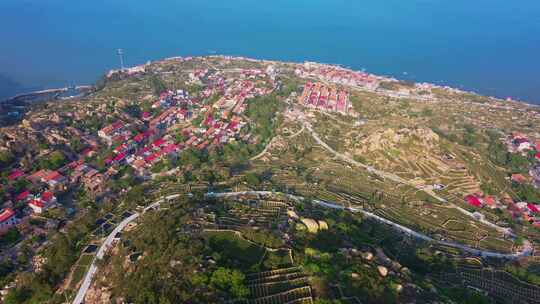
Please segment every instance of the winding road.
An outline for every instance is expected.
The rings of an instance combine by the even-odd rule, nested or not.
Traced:
[[[354,213],[361,213],[367,217],[388,225],[412,237],[429,242],[451,247],[459,249],[478,256],[495,258],[514,259],[532,255],[533,247],[530,241],[524,240],[522,248],[519,252],[511,253],[504,253],[477,249],[459,243],[437,240],[425,234],[413,230],[372,213],[359,208],[351,207],[346,207],[337,203],[318,200],[313,200],[312,203],[321,207],[330,209],[348,211]],[[88,290],[97,271],[97,261],[102,259],[112,244],[118,232],[120,232],[130,223],[146,212],[157,207],[166,200],[171,200],[179,197],[180,194],[171,195],[159,200],[148,206],[140,213],[135,213],[123,220],[107,237],[100,247],[89,268],[79,289],[75,298],[72,303],[77,304],[84,303],[84,299]],[[294,201],[303,201],[304,197],[289,194],[267,191],[245,191],[241,192],[235,192],[207,193],[206,196],[212,198],[229,198],[247,195],[260,196],[282,195]]]
[[[266,154],[268,150],[271,146],[273,143],[278,137],[277,136],[272,138],[261,152],[255,156],[250,159],[250,161],[256,160],[260,158]]]
[[[504,253],[477,249],[459,243],[437,240],[425,234],[413,230],[372,213],[359,208],[350,207],[346,207],[336,203],[317,200],[313,200],[312,202],[317,205],[325,208],[348,211],[355,213],[361,213],[367,217],[388,225],[406,234],[415,238],[429,242],[460,249],[466,252],[479,256],[497,258],[514,259],[532,255],[533,247],[530,241],[524,240],[522,248],[519,252],[511,253]],[[242,192],[210,193],[207,194],[208,197],[223,198],[228,198],[246,195],[259,195],[268,196],[277,194],[284,195],[290,199],[297,201],[300,201],[304,199],[303,197],[287,194],[267,191],[246,191]]]
[[[355,166],[363,168],[371,173],[392,181],[410,186],[426,193],[440,202],[445,203],[449,206],[457,210],[467,216],[506,235],[514,236],[514,234],[510,228],[501,227],[493,223],[488,221],[483,217],[478,217],[474,214],[450,202],[434,193],[433,191],[414,184],[394,174],[375,169],[374,167],[361,163],[347,156],[336,151],[322,140],[319,136],[313,129],[310,123],[301,118],[305,127],[307,128],[311,135],[318,144],[338,158]]]
[[[112,244],[118,232],[120,232],[130,223],[136,219],[141,215],[152,209],[157,207],[164,202],[164,199],[161,199],[148,206],[144,208],[142,213],[136,213],[124,219],[107,237],[100,247],[89,268],[85,275],[84,279],[79,289],[75,298],[72,303],[75,304],[79,304],[84,303],[84,299],[88,290],[97,271],[97,267],[96,262],[104,257],[105,254]],[[165,199],[169,200],[177,198],[181,195],[180,194],[176,194],[165,197]]]

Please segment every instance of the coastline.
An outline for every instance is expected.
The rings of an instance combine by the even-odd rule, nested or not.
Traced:
[[[75,98],[80,96],[92,90],[95,86],[85,85],[76,85],[78,86],[71,87],[55,88],[32,91],[20,93],[14,96],[1,100],[0,99],[0,103],[21,102],[31,102],[38,101],[41,99],[64,99]],[[73,91],[79,93],[75,95],[70,95],[63,97],[60,95],[70,92],[68,91]]]
[[[359,72],[368,74],[374,77],[378,77],[386,81],[405,82],[411,82],[417,85],[425,85],[434,88],[438,88],[458,93],[475,95],[485,97],[499,102],[523,104],[527,106],[536,107],[540,107],[540,101],[536,102],[510,98],[504,99],[500,97],[480,93],[476,91],[457,88],[449,85],[443,85],[428,81],[416,81],[407,79],[403,79],[398,76],[379,74],[368,72],[363,69],[357,70],[343,64],[316,62],[308,61],[300,62],[258,58],[238,55],[210,54],[211,55],[187,56],[179,56],[167,57],[162,59],[152,60],[145,63],[125,68],[124,71],[128,71],[132,69],[139,69],[152,62],[156,62],[189,58],[226,58],[250,61],[299,65],[306,64],[313,64],[337,68],[354,72]],[[54,99],[68,99],[83,96],[95,88],[95,84],[90,85],[79,85],[68,87],[42,89],[33,91],[23,92],[11,97],[0,99],[0,104],[5,103],[21,101],[30,101],[43,98],[51,100]],[[79,94],[73,94],[67,97],[57,98],[68,91],[73,90],[80,92]],[[120,71],[117,69],[112,69],[100,75],[107,75]]]

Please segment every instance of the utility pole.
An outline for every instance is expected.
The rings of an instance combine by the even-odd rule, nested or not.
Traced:
[[[124,66],[123,51],[122,49],[117,49],[117,55],[118,55],[120,60],[120,64],[121,70],[124,70]]]

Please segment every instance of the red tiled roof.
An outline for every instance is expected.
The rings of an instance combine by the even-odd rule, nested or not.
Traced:
[[[150,148],[147,146],[144,147],[138,151],[137,151],[136,155],[139,156],[143,155],[144,154],[149,151],[150,151]]]
[[[22,192],[17,195],[15,199],[17,200],[15,201],[19,201],[27,199],[30,194],[31,193],[27,190],[26,190]]]
[[[24,175],[24,172],[22,170],[16,169],[15,170],[14,169],[8,177],[8,180],[14,180]]]
[[[155,140],[152,145],[155,147],[158,147],[163,145],[164,143],[165,145],[165,140],[162,138]]]
[[[113,122],[112,126],[114,129],[118,129],[124,126],[123,122],[122,121],[118,121],[114,123]]]
[[[43,200],[47,202],[51,201],[53,199],[54,195],[53,193],[49,191],[46,191],[42,193],[41,198]]]
[[[465,198],[465,199],[469,204],[474,206],[476,207],[480,207],[482,204],[480,200],[475,196],[471,195],[467,195]]]
[[[526,180],[525,176],[524,176],[521,174],[512,174],[511,179],[516,182],[521,183],[525,182]]]
[[[156,153],[154,153],[149,156],[145,158],[145,160],[147,163],[151,163],[152,162],[156,159],[157,159],[159,155]]]
[[[121,153],[116,156],[115,156],[113,160],[115,161],[119,161],[123,160],[126,156],[127,153],[125,152],[123,152]]]
[[[125,144],[123,144],[119,146],[114,149],[114,152],[118,153],[125,149],[128,146]]]
[[[63,176],[57,171],[53,171],[51,172],[46,176],[43,178],[47,181],[54,180],[56,180]]]
[[[494,197],[492,196],[488,196],[484,198],[484,202],[488,205],[492,206],[495,205],[496,202]]]
[[[208,115],[205,120],[204,122],[205,123],[203,124],[208,126],[213,124],[214,122],[214,120],[212,116],[210,115]]]
[[[36,200],[32,200],[27,204],[32,205],[33,205],[37,207],[43,208],[45,206],[43,201],[39,199],[34,199]]]
[[[173,144],[168,144],[168,145],[162,148],[161,151],[162,153],[166,154],[171,153],[176,151],[177,147],[177,145]]]
[[[15,212],[10,208],[5,208],[0,214],[0,223],[8,220],[15,215]]]
[[[537,206],[531,203],[527,203],[527,206],[529,210],[535,213],[539,213],[540,211]]]
[[[84,149],[81,153],[81,155],[86,156],[93,151],[93,148],[88,148]]]
[[[133,139],[137,142],[139,142],[143,140],[145,136],[144,133],[140,133],[136,135]]]
[[[192,136],[186,143],[188,145],[190,145],[197,140],[197,137],[196,136]]]
[[[27,179],[34,179],[38,180],[44,178],[48,173],[48,171],[44,170],[40,170],[30,175],[32,176],[27,177]]]

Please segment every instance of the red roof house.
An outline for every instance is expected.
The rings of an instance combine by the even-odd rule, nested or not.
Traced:
[[[15,212],[10,208],[5,208],[0,214],[0,224],[8,222],[11,219],[15,216]]]
[[[156,160],[159,156],[159,154],[158,153],[154,153],[144,159],[147,163],[151,163]]]
[[[93,149],[94,148],[90,147],[85,149],[81,152],[81,155],[85,157],[90,155],[93,151]]]
[[[482,201],[481,203],[480,199],[473,195],[468,195],[465,197],[465,201],[471,205],[477,207],[481,207],[482,205]]]
[[[46,204],[40,199],[34,199],[29,202],[28,205],[34,212],[39,214],[43,212],[46,208]]]
[[[17,220],[15,216],[15,212],[10,208],[9,208],[2,210],[0,213],[0,233],[2,234],[6,232],[12,227],[17,224]]]
[[[174,144],[169,144],[161,149],[161,151],[163,154],[167,154],[172,153],[177,151],[178,146]]]
[[[22,170],[16,169],[12,171],[8,177],[8,180],[12,181],[18,179],[18,178],[23,176],[24,174],[24,172]]]
[[[30,195],[30,192],[27,190],[26,190],[22,192],[17,195],[15,199],[17,201],[23,201],[28,199]]]
[[[37,182],[40,181],[47,176],[48,173],[49,175],[49,171],[47,170],[41,169],[43,170],[40,170],[27,177],[27,179],[33,182]]]
[[[204,122],[204,125],[209,126],[213,124],[214,122],[214,121],[213,117],[209,114],[206,118]]]
[[[124,142],[124,144],[117,146],[114,150],[115,153],[119,153],[126,149],[127,147],[127,146]]]
[[[62,178],[62,175],[57,171],[52,171],[42,179],[46,180],[44,181],[58,180]]]
[[[44,191],[46,192],[43,192],[41,196],[41,200],[42,200],[46,202],[50,202],[54,199],[54,195],[53,193],[49,191]]]
[[[140,142],[144,139],[144,133],[141,133],[137,134],[136,137],[135,135],[133,139],[135,140],[133,141]]]
[[[531,203],[527,203],[527,207],[531,212],[536,213],[540,213],[540,211],[537,206]]]
[[[512,174],[511,176],[511,180],[518,183],[523,183],[527,181],[526,177],[521,174]]]
[[[238,122],[233,120],[233,122],[232,120],[228,127],[228,129],[232,130],[236,130],[238,125]]]
[[[497,206],[496,205],[496,201],[494,197],[492,196],[486,196],[483,200],[485,204],[491,207]]]
[[[162,138],[156,140],[151,144],[155,147],[159,147],[165,144],[165,140]]]
[[[125,152],[123,152],[115,156],[113,160],[119,162],[117,161],[121,161],[126,157],[127,153]]]
[[[116,129],[114,130],[122,128],[124,125],[122,121],[118,121],[112,124],[113,129]]]
[[[151,114],[148,112],[143,112],[142,115],[142,119],[145,120],[149,120],[151,118]]]

